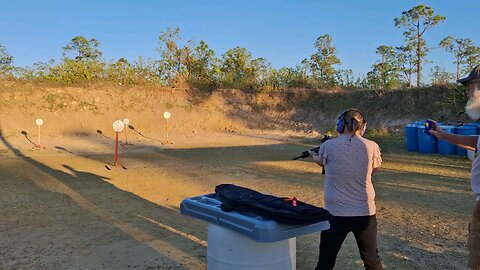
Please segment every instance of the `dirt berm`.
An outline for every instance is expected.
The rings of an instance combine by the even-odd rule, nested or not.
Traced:
[[[42,118],[45,122],[41,132],[52,137],[74,135],[78,136],[94,134],[101,131],[110,137],[113,133],[112,124],[117,119],[130,118],[130,125],[139,133],[161,138],[165,135],[165,121],[162,114],[168,110],[172,116],[168,123],[169,135],[216,131],[227,131],[239,133],[252,132],[316,137],[321,134],[333,130],[336,117],[344,108],[355,107],[361,109],[366,115],[370,131],[392,131],[402,134],[403,126],[411,121],[431,118],[447,121],[459,122],[467,120],[462,109],[465,101],[459,89],[435,88],[392,91],[388,92],[368,91],[325,91],[305,89],[296,89],[258,93],[232,89],[219,89],[208,91],[189,89],[164,88],[152,86],[128,86],[105,84],[98,84],[79,87],[57,86],[6,81],[1,81],[0,86],[0,126],[4,135],[8,137],[22,137],[21,131],[36,132],[35,119]]]

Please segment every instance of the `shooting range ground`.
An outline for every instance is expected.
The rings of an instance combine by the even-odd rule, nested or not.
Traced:
[[[379,96],[367,91],[337,93],[299,89],[250,93],[235,89],[220,89],[210,92],[149,86],[105,85],[101,84],[82,87],[27,83],[5,80],[0,82],[0,210],[0,269],[157,269],[206,270],[207,223],[179,214],[179,204],[185,198],[213,192],[215,186],[221,183],[233,183],[277,196],[295,197],[299,200],[321,206],[323,201],[323,178],[320,167],[308,159],[291,160],[306,150],[316,147],[326,131],[333,130],[338,113],[348,107],[367,108],[368,133],[384,137],[373,138],[380,144],[384,161],[382,168],[375,173],[374,182],[377,195],[378,237],[379,252],[386,269],[465,269],[467,258],[466,243],[467,227],[474,200],[469,181],[470,163],[466,157],[407,152],[405,138],[388,137],[386,129],[404,131],[403,127],[413,119],[424,119],[429,112],[452,112],[444,116],[457,121],[463,106],[443,109],[451,91],[447,89],[394,91]],[[314,269],[318,256],[319,234],[313,234],[297,238],[297,269]],[[336,267],[343,270],[363,270],[354,238],[350,235],[346,240],[339,255]],[[119,133],[119,161],[121,166],[112,166],[115,160],[115,134],[111,122],[129,117],[127,148],[125,132]],[[36,147],[38,131],[34,121],[39,116],[45,121],[41,129],[41,151]],[[166,135],[165,111],[172,113],[168,125],[168,134],[173,144],[165,144]],[[408,115],[399,120],[408,108]],[[417,107],[410,109],[411,100]],[[329,108],[319,113],[319,107]]]
[[[14,138],[2,137],[0,170],[2,217],[0,221],[0,269],[206,269],[207,223],[181,215],[178,208],[184,198],[213,192],[215,186],[221,183],[234,183],[278,196],[296,197],[300,200],[317,205],[323,205],[323,178],[320,167],[309,160],[290,160],[305,150],[315,147],[314,141],[305,144],[294,138],[277,136],[271,138],[225,133],[206,133],[175,137],[175,145],[162,146],[159,141],[134,141],[135,146],[122,149],[122,162],[128,164],[129,170],[105,170],[104,165],[112,160],[111,140],[96,136],[81,138],[45,138],[58,148],[48,147],[43,151],[33,151],[24,137]],[[384,165],[373,177],[377,195],[378,239],[380,255],[387,269],[465,269],[467,257],[466,246],[467,225],[474,201],[469,182],[470,163],[467,159],[437,155],[424,155],[405,151],[404,140],[388,137],[378,140],[383,152]],[[317,259],[319,238],[318,234],[313,234],[297,238],[297,269],[313,269]],[[349,234],[337,259],[337,269],[362,269],[354,238]]]

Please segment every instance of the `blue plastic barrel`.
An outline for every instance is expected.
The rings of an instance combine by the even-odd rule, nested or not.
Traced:
[[[420,153],[428,154],[429,153],[436,153],[437,151],[437,141],[436,137],[432,135],[428,135],[424,133],[425,127],[423,126],[419,126],[417,127],[418,145],[418,149]]]
[[[478,136],[480,129],[480,122],[471,122],[473,123],[468,123],[463,126],[472,126],[477,127],[477,131],[476,133]]]
[[[438,140],[437,147],[438,153],[444,155],[452,155],[456,154],[456,146],[457,145],[451,144],[443,140]],[[444,132],[451,133],[456,133],[456,128],[455,126],[447,125],[441,125],[440,127],[442,128]]]
[[[460,135],[477,135],[477,127],[475,126],[470,126],[464,125],[466,126],[460,126],[456,127],[456,133]],[[467,150],[463,148],[457,147],[456,152],[457,155],[461,155],[466,156],[467,154]]]
[[[418,140],[417,129],[418,131],[417,125],[413,124],[409,124],[405,126],[406,138],[407,151],[418,151]]]

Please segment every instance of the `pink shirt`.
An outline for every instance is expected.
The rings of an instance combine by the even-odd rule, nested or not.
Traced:
[[[343,134],[338,137],[327,141],[321,145],[318,155],[313,155],[313,159],[324,164],[325,172],[324,195],[324,208],[335,216],[369,216],[374,215],[376,211],[375,200],[375,191],[371,180],[373,169],[381,166],[382,161],[379,146],[373,141],[369,140],[357,135],[353,136],[347,134]]]

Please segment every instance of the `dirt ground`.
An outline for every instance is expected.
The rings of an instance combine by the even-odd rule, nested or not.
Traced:
[[[206,269],[207,235],[207,223],[179,214],[179,204],[184,198],[213,192],[215,186],[221,183],[232,183],[255,189],[261,192],[282,196],[295,196],[303,201],[321,206],[323,201],[323,178],[317,165],[308,160],[292,161],[291,158],[313,145],[313,141],[286,136],[268,136],[264,134],[200,133],[170,137],[171,144],[161,144],[162,139],[139,135],[132,132],[127,146],[121,133],[120,165],[114,168],[114,138],[108,134],[96,133],[57,137],[42,136],[42,149],[34,148],[37,138],[34,133],[23,136],[0,136],[0,194],[0,269]],[[470,162],[466,158],[416,154],[405,152],[402,139],[378,139],[383,152],[384,165],[373,178],[377,193],[379,252],[386,269],[465,269],[467,257],[466,245],[467,225],[474,198],[469,185]],[[318,255],[319,233],[297,238],[297,269],[314,269]],[[351,234],[345,242],[338,257],[336,269],[363,269],[354,239]]]
[[[179,214],[179,205],[183,199],[213,192],[216,184],[233,183],[278,196],[296,197],[300,200],[321,206],[323,202],[323,179],[320,168],[309,160],[291,161],[295,156],[319,143],[322,133],[332,129],[335,112],[341,110],[329,107],[331,102],[341,107],[350,107],[344,96],[328,97],[329,102],[321,108],[300,90],[286,95],[251,95],[237,90],[221,89],[206,95],[196,92],[148,87],[116,87],[97,85],[86,87],[54,87],[3,81],[0,85],[0,254],[0,269],[207,269],[207,223]],[[467,257],[466,244],[467,226],[474,199],[469,183],[470,161],[458,156],[422,155],[405,152],[404,139],[384,136],[374,130],[384,125],[402,126],[411,119],[386,118],[384,110],[373,116],[375,108],[369,108],[369,136],[376,135],[383,154],[383,166],[374,177],[377,199],[379,253],[386,269],[465,269]],[[319,233],[297,238],[297,269],[314,269],[318,255]],[[363,269],[354,239],[350,234],[344,244],[337,260],[337,269]],[[120,133],[120,164],[114,168],[114,142],[113,121],[128,116],[131,121],[126,143],[125,133]],[[162,144],[166,139],[166,124],[162,116],[167,109],[171,114],[169,140],[174,144]],[[41,132],[41,149],[34,146],[39,143],[35,119],[41,117],[44,121]]]

